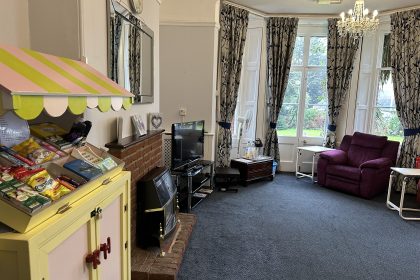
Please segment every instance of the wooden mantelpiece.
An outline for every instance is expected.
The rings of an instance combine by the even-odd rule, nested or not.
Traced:
[[[161,134],[165,131],[162,129],[163,130],[148,131],[147,135],[139,136],[135,135],[129,136],[124,138],[119,141],[114,141],[106,144],[105,147],[109,148],[110,149],[124,149],[136,144],[137,143],[144,141],[158,134]]]

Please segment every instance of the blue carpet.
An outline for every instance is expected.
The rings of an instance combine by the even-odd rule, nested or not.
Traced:
[[[239,194],[215,192],[193,211],[198,218],[178,276],[178,280],[233,279],[360,279],[416,279],[420,279],[420,222],[407,222],[398,217],[398,213],[387,209],[385,204],[386,198],[385,194],[373,200],[365,200],[315,185],[305,179],[297,180],[292,175],[282,174],[277,176],[273,182],[263,181],[239,188]]]

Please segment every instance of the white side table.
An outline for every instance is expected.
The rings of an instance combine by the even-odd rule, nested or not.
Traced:
[[[334,149],[324,147],[322,146],[304,146],[300,147],[297,147],[296,169],[296,170],[295,174],[297,178],[310,177],[313,183],[317,182],[314,179],[314,173],[315,159],[318,154],[325,151],[333,150]],[[302,151],[308,151],[313,153],[312,162],[312,170],[311,174],[308,174],[300,172],[299,159],[300,156]]]
[[[401,218],[405,220],[420,220],[420,218],[412,217],[407,217],[403,215],[403,211],[420,212],[420,209],[406,208],[403,207],[405,193],[406,185],[410,178],[415,178],[420,177],[420,169],[410,168],[403,168],[391,167],[392,172],[391,172],[388,189],[387,200],[386,204],[389,209],[393,210],[398,211]],[[401,191],[399,207],[390,201],[390,197],[393,179],[396,177],[396,173],[400,174],[404,177]]]

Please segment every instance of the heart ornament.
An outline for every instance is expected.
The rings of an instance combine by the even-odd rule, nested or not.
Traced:
[[[157,113],[151,113],[149,116],[149,130],[155,130],[159,129],[162,124],[163,120],[161,115]]]

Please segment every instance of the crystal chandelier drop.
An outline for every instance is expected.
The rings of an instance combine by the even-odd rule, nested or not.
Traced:
[[[348,34],[356,40],[366,35],[368,35],[377,29],[379,23],[379,19],[377,19],[378,11],[374,10],[371,16],[369,14],[369,10],[364,8],[364,0],[355,0],[354,10],[350,9],[346,15],[343,11],[340,15],[341,19],[337,23],[338,31],[341,36],[345,36]]]

